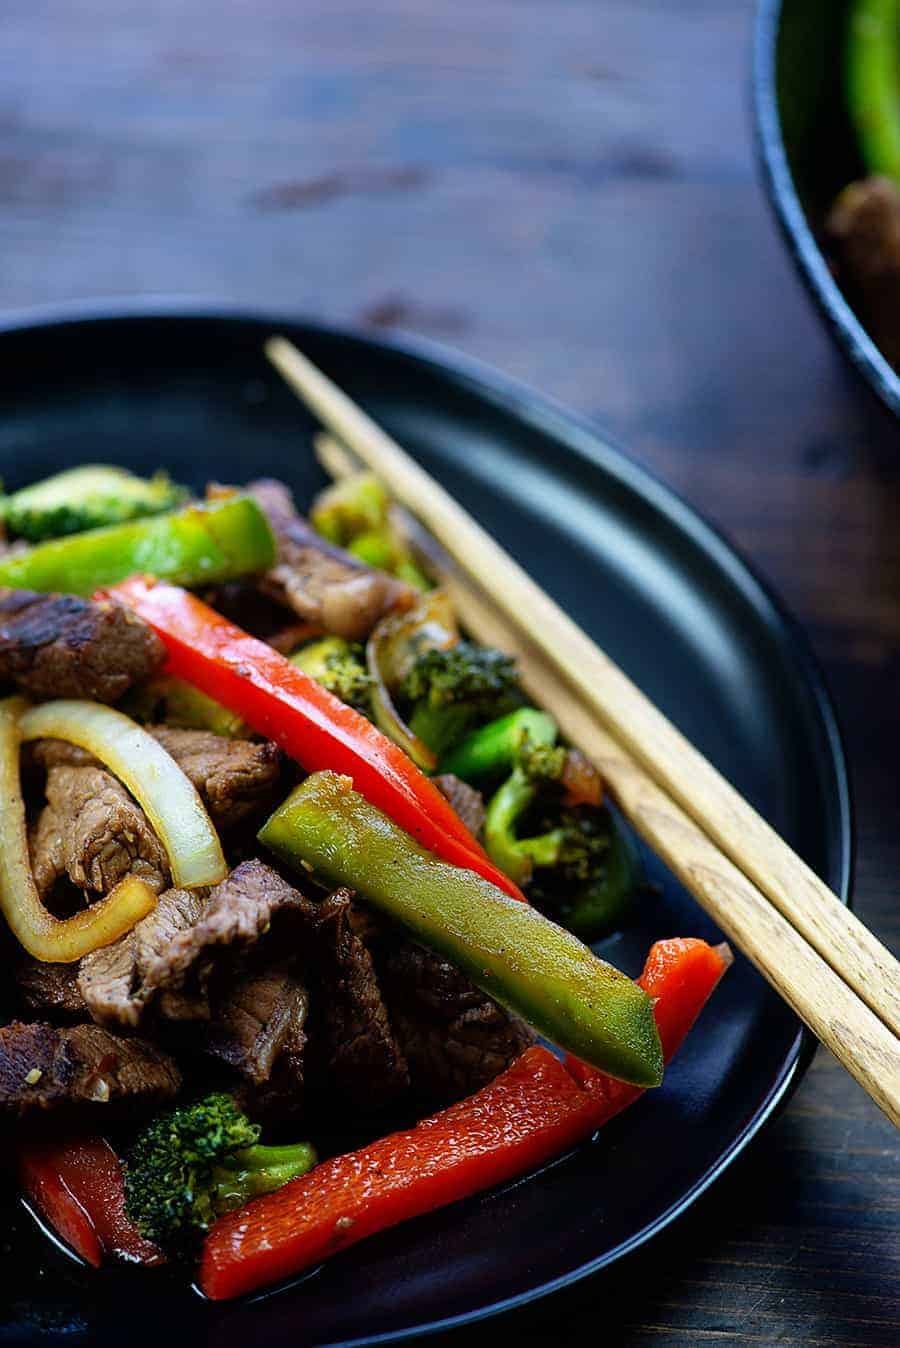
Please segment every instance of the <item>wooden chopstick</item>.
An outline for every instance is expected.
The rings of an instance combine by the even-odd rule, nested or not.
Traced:
[[[772,905],[603,727],[520,629],[509,624],[488,593],[465,578],[441,549],[414,531],[412,539],[449,596],[462,623],[476,639],[515,655],[525,689],[555,717],[564,735],[590,757],[602,774],[609,793],[642,837],[666,863],[730,939],[750,960],[894,1123],[900,1126],[900,1042]],[[340,480],[358,467],[346,449],[330,436],[319,434],[313,438],[316,455],[330,475]]]
[[[716,845],[895,1034],[900,1033],[900,964],[739,793],[474,519],[357,405],[283,337],[267,341],[265,353],[293,389],[328,428],[380,477],[393,497],[413,514],[478,588],[481,578],[490,578],[492,603],[517,632],[523,615],[528,614],[528,632],[550,668],[575,691],[597,721]]]

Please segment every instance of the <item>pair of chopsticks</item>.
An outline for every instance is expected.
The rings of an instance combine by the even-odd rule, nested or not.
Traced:
[[[557,719],[563,733],[595,763],[618,807],[730,939],[740,949],[896,1125],[900,1125],[900,968],[892,955],[692,744],[472,517],[354,402],[286,340],[277,336],[265,344],[266,357],[338,442],[320,437],[321,453],[336,476],[357,462],[366,465],[444,551],[429,555],[465,626],[479,641],[502,648],[517,658],[525,688]]]

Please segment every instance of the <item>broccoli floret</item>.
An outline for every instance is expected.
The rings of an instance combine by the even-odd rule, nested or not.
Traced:
[[[560,819],[545,822],[562,830],[558,860],[555,866],[535,870],[528,896],[536,906],[551,914],[585,940],[594,940],[623,925],[633,906],[641,875],[640,862],[633,841],[619,821],[604,808],[585,807],[563,813]]]
[[[310,513],[310,520],[316,530],[331,542],[344,548],[367,564],[392,574],[421,590],[430,589],[431,582],[415,561],[390,499],[382,483],[372,473],[362,472],[335,483],[318,496]]]
[[[121,523],[173,509],[186,499],[186,489],[173,483],[165,473],[159,472],[150,479],[144,479],[118,467],[102,465],[83,465],[55,475],[0,499],[0,513],[10,531],[34,543],[98,527]]]
[[[330,636],[313,641],[290,656],[291,662],[325,687],[336,696],[370,718],[372,714],[372,679],[367,669],[364,647],[358,643],[352,643],[338,636]]]
[[[140,1133],[128,1157],[125,1173],[126,1211],[148,1240],[175,1252],[188,1250],[218,1216],[307,1172],[316,1162],[316,1155],[309,1143],[273,1147],[258,1145],[259,1132],[228,1094],[215,1094],[157,1117]]]
[[[418,657],[401,684],[400,697],[410,708],[407,719],[412,731],[440,756],[461,740],[478,723],[501,715],[521,704],[522,698],[514,659],[502,652],[463,641],[447,648],[426,650]]]

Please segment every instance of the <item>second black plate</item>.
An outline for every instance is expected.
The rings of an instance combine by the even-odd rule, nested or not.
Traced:
[[[0,330],[0,473],[10,487],[83,460],[119,462],[143,472],[164,465],[177,477],[201,486],[208,477],[237,483],[265,472],[284,477],[304,503],[323,482],[310,451],[311,421],[261,358],[261,341],[274,330],[283,330],[420,458],[611,654],[840,894],[847,895],[851,828],[844,765],[830,705],[801,636],[734,552],[678,499],[608,446],[588,425],[497,376],[443,357],[268,316],[123,312],[116,315],[37,318]],[[0,1333],[3,1343],[111,1343],[142,1341],[215,1342],[218,1348],[370,1342],[474,1318],[532,1298],[599,1268],[646,1240],[693,1201],[755,1133],[796,1081],[809,1048],[796,1020],[742,958],[738,960],[659,1090],[608,1127],[596,1140],[528,1179],[431,1215],[350,1250],[301,1282],[246,1305],[206,1305],[174,1274],[85,1272],[52,1248],[10,1196],[4,1210],[0,1280],[7,1294]],[[634,974],[653,940],[678,933],[717,938],[711,923],[657,862],[647,859],[660,892],[645,902],[637,925],[604,945],[603,953]]]

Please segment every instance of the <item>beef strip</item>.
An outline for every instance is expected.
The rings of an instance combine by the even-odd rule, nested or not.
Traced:
[[[851,184],[841,192],[828,217],[827,230],[839,258],[841,273],[849,290],[858,300],[871,333],[889,361],[900,371],[900,188],[886,177],[874,176]]]
[[[162,990],[164,1001],[161,1011],[176,1020],[202,1018],[208,1015],[208,1005],[202,996],[180,996],[165,989],[166,955],[177,935],[196,923],[207,902],[209,891],[170,889],[161,895],[156,908],[120,939],[83,957],[78,972],[78,988],[90,1014],[98,1024],[131,1029],[138,1025],[146,1008]]]
[[[485,808],[483,796],[479,791],[451,773],[436,775],[432,780],[434,784],[446,798],[472,834],[477,837],[483,828],[485,817]]]
[[[34,775],[40,772],[45,777],[51,768],[59,766],[80,767],[89,766],[93,767],[102,766],[97,759],[84,748],[63,740],[51,738],[46,738],[28,742],[22,746],[22,771]]]
[[[209,1019],[209,986],[218,964],[225,971],[234,967],[270,928],[277,913],[289,916],[314,906],[263,862],[252,860],[241,863],[227,878],[209,892],[171,890],[162,895],[155,910],[116,943],[83,957],[78,983],[92,1016],[102,1024],[133,1027],[139,1024],[149,1006],[156,1004],[164,1019]]]
[[[530,1028],[472,984],[451,962],[403,937],[390,948],[379,968],[392,1025],[408,1065],[413,1090],[431,1105],[443,1104],[475,1092],[505,1069],[536,1038]]]
[[[205,1037],[207,1051],[234,1069],[249,1082],[258,1085],[269,1081],[278,1058],[289,1040],[293,1051],[301,1053],[305,1038],[304,1026],[310,1002],[304,986],[285,969],[271,968],[246,974],[232,982],[214,1008],[214,1019]]]
[[[21,1001],[29,1012],[63,1020],[75,1019],[84,1020],[86,1016],[86,1007],[78,986],[78,967],[72,964],[46,963],[23,954],[14,965],[14,976]]]
[[[375,1112],[399,1100],[409,1088],[407,1064],[395,1038],[369,950],[354,929],[352,896],[348,890],[338,890],[312,909],[315,962],[310,1039],[311,1072],[324,1099],[336,1099],[366,1113]]]
[[[220,613],[241,628],[265,641],[283,653],[289,654],[305,641],[322,634],[321,625],[301,621],[291,609],[263,594],[254,580],[243,579],[213,587],[205,593],[205,600]]]
[[[175,1096],[181,1085],[181,1075],[173,1059],[152,1044],[140,1040],[120,1038],[93,1024],[60,1027],[44,1023],[28,1024],[15,1022],[0,1029],[0,1115],[21,1116],[36,1111],[65,1107],[116,1108],[116,1112],[126,1105],[149,1109]]]
[[[66,869],[60,820],[53,808],[47,804],[40,812],[35,820],[28,826],[28,844],[34,882],[42,899],[47,899],[52,892],[57,882],[65,873]]]
[[[166,853],[141,809],[116,779],[101,768],[57,766],[51,769],[47,778],[47,800],[59,823],[63,857],[68,876],[77,887],[105,896],[128,874],[137,875],[159,894],[168,885],[169,869]]]
[[[111,702],[120,697],[133,683],[155,671],[162,663],[166,652],[160,639],[138,616],[117,603],[92,601],[65,595],[45,595],[29,591],[0,589],[0,679],[13,681],[27,694],[37,698],[72,697]]]
[[[230,739],[202,730],[178,729],[161,725],[150,727],[150,732],[175,760],[197,789],[218,829],[228,829],[247,817],[258,807],[269,801],[278,784],[283,760],[281,752],[272,742],[257,743]]]
[[[352,556],[322,539],[296,511],[290,489],[274,479],[261,479],[249,484],[248,488],[266,514],[276,537],[277,549],[276,565],[266,573],[260,584],[264,595],[293,610],[304,621],[321,626],[326,631],[354,640],[364,639],[381,616],[395,609],[409,607],[415,595],[409,586],[382,572],[374,570]]]

